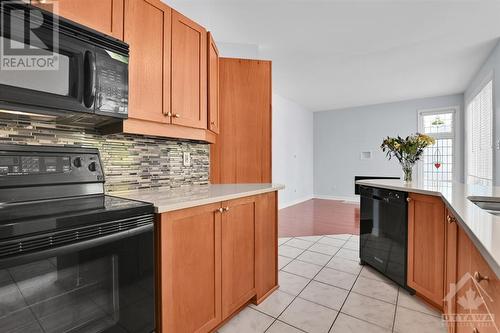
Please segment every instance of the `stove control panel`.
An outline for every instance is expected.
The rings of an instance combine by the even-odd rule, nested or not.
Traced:
[[[29,179],[32,181],[38,181],[42,183],[49,182],[53,184],[61,183],[104,182],[104,175],[98,151],[97,149],[71,148],[59,147],[25,146],[0,146],[0,179],[6,180],[6,178],[16,178],[19,183],[24,179]]]

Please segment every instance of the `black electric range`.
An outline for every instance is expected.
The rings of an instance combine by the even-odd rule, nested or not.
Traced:
[[[29,332],[59,332],[64,331],[94,333],[101,332],[153,332],[155,328],[154,265],[154,209],[151,204],[112,196],[104,194],[104,174],[98,150],[68,147],[0,145],[0,296],[4,290],[8,297],[0,297],[0,329]]]

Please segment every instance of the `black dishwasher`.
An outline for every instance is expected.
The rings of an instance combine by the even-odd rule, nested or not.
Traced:
[[[360,225],[360,253],[361,263],[369,265],[404,288],[412,291],[407,285],[407,193],[405,192],[391,190],[365,186],[360,187],[361,202]]]

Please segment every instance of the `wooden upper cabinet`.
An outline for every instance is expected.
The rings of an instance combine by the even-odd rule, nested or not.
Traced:
[[[170,106],[170,54],[171,22],[171,9],[157,0],[125,0],[125,42],[129,43],[130,47],[129,80],[129,117],[131,118],[163,123],[169,123],[171,119],[168,115]]]
[[[272,178],[271,171],[271,101],[271,61],[220,58],[220,131],[216,144],[211,146],[211,183],[270,183]]]
[[[161,287],[160,300],[159,304],[161,308],[161,332],[168,333],[178,333],[209,332],[222,321],[221,309],[221,218],[223,214],[218,211],[221,203],[181,210],[162,214],[160,224],[160,256],[159,260]]]
[[[93,29],[121,40],[123,39],[124,21],[123,22],[124,8],[124,0],[46,0],[32,0],[30,4],[51,11],[55,11],[58,15]]]
[[[215,133],[219,134],[219,52],[216,45],[212,35],[209,31],[208,33],[208,129]]]
[[[408,275],[407,279],[408,286],[412,288],[419,294],[431,302],[437,307],[443,309],[444,287],[445,255],[445,209],[441,198],[437,197],[411,193],[408,209]]]
[[[222,215],[222,307],[223,320],[229,316],[254,296],[255,292],[255,221],[256,213],[255,208],[256,204],[255,197],[247,197],[226,202],[223,202],[222,206],[225,211]]]
[[[176,11],[172,11],[172,51],[171,68],[172,72],[171,83],[171,101],[172,123],[179,125],[196,128],[207,129],[207,36],[207,32],[203,27],[186,17]]]

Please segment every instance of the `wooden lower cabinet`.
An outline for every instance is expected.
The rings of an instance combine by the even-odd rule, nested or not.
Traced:
[[[160,277],[161,332],[174,332],[178,333],[207,332],[216,327],[221,320],[221,224],[222,214],[218,211],[220,203],[162,214],[160,221]]]
[[[255,227],[255,249],[256,263],[255,267],[256,285],[256,303],[259,304],[273,291],[278,287],[278,271],[277,252],[278,246],[277,242],[278,236],[277,211],[277,192],[273,192],[258,196],[256,204],[256,213],[257,215]]]
[[[472,283],[474,287],[473,290],[482,303],[475,312],[480,316],[484,316],[482,320],[475,324],[475,328],[481,333],[496,333],[500,332],[500,282],[496,275],[491,269],[478,250],[474,247],[472,247],[471,256],[471,267],[470,272],[473,279]]]
[[[447,211],[446,214],[446,238],[445,261],[446,262],[445,269],[445,282],[444,286],[445,288],[444,292],[445,296],[443,304],[443,313],[451,319],[456,312],[456,303],[452,297],[455,289],[454,285],[457,279],[457,260],[458,250],[457,246],[458,238],[458,228],[456,219],[451,212]],[[450,319],[448,322],[448,330],[450,333],[455,332],[455,324]]]
[[[457,246],[456,277],[454,284],[458,283],[464,275],[470,274],[471,262],[471,253],[473,246],[471,241],[462,229],[458,227],[457,232]],[[466,297],[466,292],[472,288],[472,282],[470,279],[462,280],[463,283],[459,286],[457,286],[450,296],[450,302],[454,303],[457,318],[469,314],[469,311],[463,308],[458,302],[459,298]],[[471,333],[473,328],[465,323],[455,323],[455,332],[462,333]]]
[[[446,225],[445,275],[444,304],[443,311],[446,316],[448,332],[453,333],[500,333],[500,281],[474,245],[468,235],[459,224],[452,212],[447,210],[445,219]]]
[[[438,197],[411,193],[409,196],[408,217],[408,275],[407,280],[408,286],[414,289],[418,294],[426,299],[439,309],[443,309],[444,287],[445,253],[445,210],[443,201]]]
[[[255,197],[248,197],[223,203],[224,212],[222,215],[222,277],[223,283],[222,298],[223,320],[229,316],[255,295],[255,220],[256,214],[255,201]]]
[[[170,333],[194,333],[211,332],[225,320],[236,312],[249,301],[260,302],[277,288],[277,191],[208,205],[169,212],[160,215],[157,221],[157,256],[158,322],[159,332]]]
[[[427,301],[436,307],[442,309],[446,317],[448,332],[453,333],[500,333],[500,281],[490,267],[451,211],[444,208],[444,202],[438,197],[411,193],[409,197],[408,216],[408,285]]]

